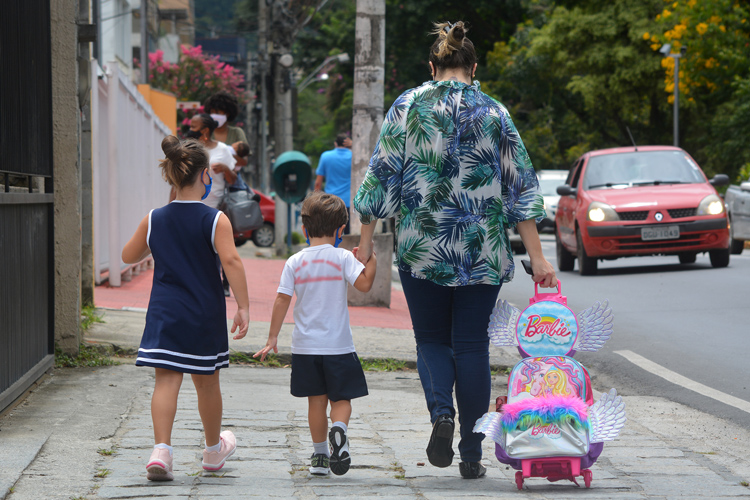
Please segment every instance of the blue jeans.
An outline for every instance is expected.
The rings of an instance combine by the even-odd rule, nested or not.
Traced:
[[[491,391],[491,378],[489,362],[489,340],[487,331],[491,312],[500,291],[501,285],[442,286],[428,280],[415,278],[408,273],[399,271],[401,281],[412,321],[417,347],[417,365],[432,423],[441,415],[448,414],[454,417],[456,413],[453,403],[453,389],[455,384],[461,439],[458,446],[461,459],[466,462],[479,462],[482,456],[481,443],[485,435],[472,432],[475,422],[489,410]]]

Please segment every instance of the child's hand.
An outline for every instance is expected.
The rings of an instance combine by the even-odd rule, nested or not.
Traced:
[[[353,255],[361,262],[365,265],[369,260],[370,256],[375,254],[374,249],[371,249],[365,250],[370,253],[367,255],[367,259],[363,261],[365,257],[365,251],[363,251],[360,255],[359,248],[361,247],[354,247],[352,251]]]
[[[233,324],[231,328],[231,333],[233,333],[239,328],[238,333],[232,339],[237,340],[244,338],[247,332],[249,325],[249,314],[248,309],[239,308],[236,313],[233,320]]]
[[[266,346],[262,349],[254,354],[253,357],[256,358],[260,355],[261,356],[260,361],[264,361],[268,353],[272,350],[276,353],[278,353],[277,342],[277,338],[273,338],[269,336]]]

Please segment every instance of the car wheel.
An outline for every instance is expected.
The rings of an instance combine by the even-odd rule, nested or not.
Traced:
[[[727,249],[711,250],[709,252],[709,256],[712,267],[716,268],[720,268],[727,267],[729,263],[730,257],[730,250],[728,247]]]
[[[587,256],[579,229],[577,236],[577,257],[580,275],[597,275],[597,259],[593,258]]]
[[[556,250],[556,254],[558,267],[560,271],[573,271],[574,267],[575,260],[575,256],[568,251],[563,245],[557,233],[555,231]]]
[[[733,237],[733,225],[730,218],[730,225],[729,229],[730,235],[730,254],[738,255],[742,253],[744,246],[744,240],[735,240]]]
[[[696,255],[698,255],[694,252],[683,252],[678,254],[680,264],[691,264],[696,262]]]
[[[264,223],[263,226],[253,232],[252,239],[255,245],[259,247],[270,247],[274,242],[275,235],[274,232],[274,226],[269,223]]]

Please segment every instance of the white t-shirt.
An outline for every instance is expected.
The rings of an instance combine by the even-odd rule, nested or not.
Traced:
[[[292,339],[291,351],[295,354],[313,354],[334,355],[355,352],[349,320],[347,304],[347,283],[353,284],[360,275],[365,266],[356,259],[352,252],[326,244],[306,248],[291,257],[286,261],[278,289],[278,293],[297,296],[293,314],[295,323]]]
[[[207,150],[209,154],[209,165],[220,163],[226,165],[230,170],[234,170],[236,162],[234,155],[234,151],[232,147],[218,141],[216,147]],[[211,168],[210,174],[212,178],[212,186],[211,191],[208,196],[203,202],[209,206],[218,209],[224,196],[224,191],[226,186],[226,182],[223,173],[216,174]]]

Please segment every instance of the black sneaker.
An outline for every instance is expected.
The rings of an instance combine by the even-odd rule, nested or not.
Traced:
[[[333,426],[329,433],[329,441],[331,448],[330,467],[332,472],[337,475],[344,475],[349,470],[351,461],[346,433],[340,426]]]
[[[459,468],[462,478],[469,479],[475,479],[484,476],[486,472],[486,468],[479,462],[459,462]]]
[[[324,454],[313,454],[311,457],[311,465],[309,469],[309,472],[314,475],[324,476],[329,474],[329,457]]]
[[[434,466],[442,468],[447,467],[451,465],[454,454],[452,447],[455,426],[453,418],[449,415],[440,415],[434,423],[430,440],[426,450],[429,462]]]

